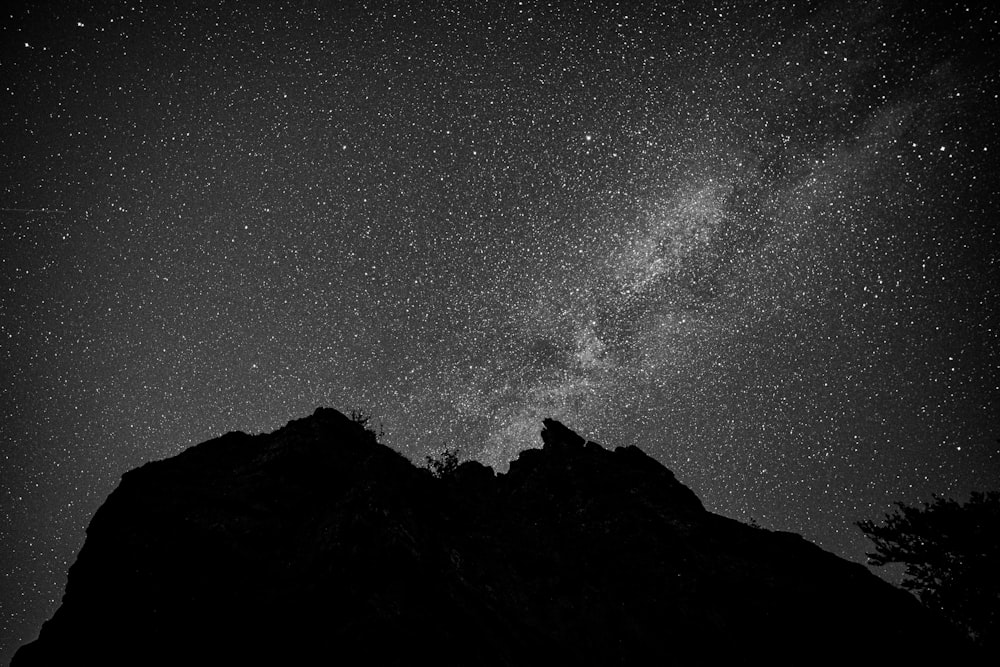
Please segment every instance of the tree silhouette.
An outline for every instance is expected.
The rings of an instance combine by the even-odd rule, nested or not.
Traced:
[[[459,466],[459,448],[445,448],[437,457],[425,456],[427,467],[435,477],[441,478],[450,476]]]
[[[1000,492],[974,492],[964,506],[954,500],[933,496],[931,502],[919,507],[896,503],[897,509],[887,515],[881,525],[867,519],[856,524],[875,543],[876,551],[868,554],[870,564],[878,566],[894,563],[905,564],[903,587],[916,593],[926,606],[936,611],[967,634],[980,646],[989,650],[1000,649]]]
[[[364,430],[369,439],[376,442],[384,437],[384,431],[382,423],[380,421],[377,428],[373,426],[371,422],[372,418],[372,414],[359,410],[351,410],[349,417],[352,421],[360,425]]]

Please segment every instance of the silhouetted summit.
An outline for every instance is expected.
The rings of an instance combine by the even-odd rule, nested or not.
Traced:
[[[489,665],[684,662],[729,656],[759,655],[777,662],[824,662],[836,657],[901,659],[964,651],[964,645],[926,613],[911,596],[793,534],[765,531],[713,514],[671,472],[634,446],[607,450],[551,419],[544,422],[543,448],[524,451],[502,476],[477,462],[466,462],[438,478],[381,444],[365,428],[335,410],[321,409],[269,435],[231,433],[127,473],[90,523],[85,544],[70,571],[63,603],[36,640],[16,653],[14,667],[71,664],[485,664]]]

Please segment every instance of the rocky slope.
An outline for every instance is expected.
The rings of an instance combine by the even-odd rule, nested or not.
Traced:
[[[34,642],[19,649],[13,667],[72,664],[424,664],[584,664],[687,663],[754,654],[778,663],[890,658],[895,662],[938,655],[961,660],[966,647],[907,594],[884,583],[860,565],[844,561],[795,535],[759,529],[713,514],[671,472],[634,446],[608,450],[547,419],[542,435],[544,447],[522,452],[505,475],[471,461],[439,479],[378,442],[370,432],[335,410],[323,409],[267,435],[229,434],[129,472],[92,519],[85,544],[70,572],[62,605]]]

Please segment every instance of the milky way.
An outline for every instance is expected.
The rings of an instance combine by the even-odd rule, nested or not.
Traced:
[[[96,8],[43,2],[4,17],[0,168],[0,409],[0,541],[4,546],[0,635],[3,661],[54,612],[89,519],[125,470],[229,431],[267,432],[322,405],[374,414],[388,443],[416,461],[450,446],[502,469],[523,448],[537,445],[542,417],[554,417],[607,446],[638,444],[676,472],[715,512],[798,533],[845,557],[863,561],[866,544],[853,521],[881,516],[891,505],[1000,487],[998,335],[998,11],[985,2],[933,10],[905,2],[669,3],[608,7],[598,3],[421,4],[219,3],[210,8],[115,2]]]

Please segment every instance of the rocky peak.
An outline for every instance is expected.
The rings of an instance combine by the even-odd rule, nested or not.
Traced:
[[[969,647],[924,611],[911,596],[879,580],[862,566],[842,560],[793,535],[757,529],[705,511],[698,498],[659,463],[634,446],[608,451],[553,420],[544,421],[542,449],[524,451],[503,476],[473,461],[438,479],[374,440],[371,433],[338,411],[321,409],[268,435],[229,434],[127,473],[89,525],[86,542],[70,571],[64,602],[36,640],[16,653],[13,667],[71,664],[287,664],[316,663],[525,665],[708,661],[752,655],[781,663],[857,658],[902,660],[944,655],[961,662]]]
[[[543,443],[543,448],[561,449],[578,448],[584,447],[587,443],[585,439],[558,421],[550,418],[543,419],[543,428],[541,432],[541,436]]]

